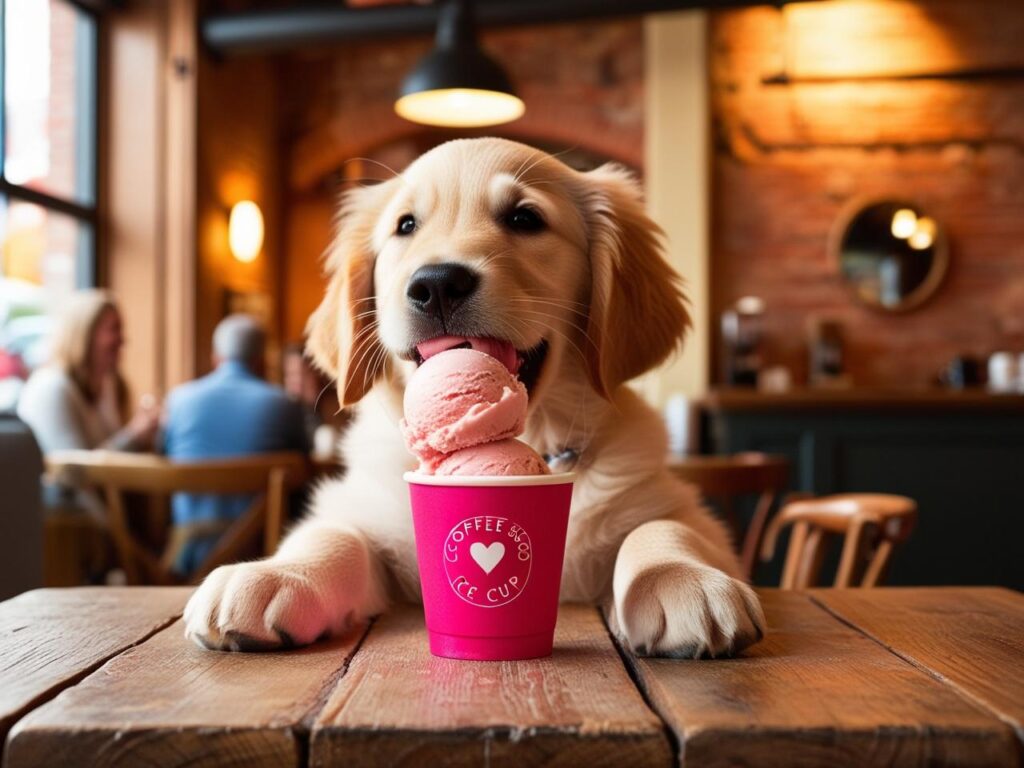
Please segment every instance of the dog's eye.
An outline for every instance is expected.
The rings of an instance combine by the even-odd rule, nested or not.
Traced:
[[[507,227],[512,230],[520,232],[536,232],[544,229],[544,221],[536,211],[531,208],[521,206],[512,210],[506,215],[504,220]]]
[[[410,214],[405,214],[398,221],[396,229],[396,234],[402,236],[411,234],[416,228],[417,223],[414,216]]]

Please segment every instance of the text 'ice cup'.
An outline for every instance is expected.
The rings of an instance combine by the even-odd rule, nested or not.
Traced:
[[[573,475],[449,477],[409,472],[404,477],[409,484],[424,608],[431,652],[439,657],[482,660],[511,660],[548,656],[552,650],[572,490]]]

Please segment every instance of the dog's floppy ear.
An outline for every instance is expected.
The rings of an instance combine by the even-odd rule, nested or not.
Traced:
[[[339,402],[345,408],[357,402],[370,390],[380,369],[384,353],[376,329],[376,306],[373,282],[375,256],[371,244],[372,232],[379,213],[390,194],[390,182],[374,186],[350,190],[343,199],[335,239],[325,255],[329,284],[326,297],[307,322],[307,348],[318,367],[337,380]]]
[[[614,164],[607,164],[583,175],[589,224],[589,251],[592,280],[588,323],[587,362],[592,383],[597,392],[608,398],[620,384],[660,364],[680,345],[691,322],[686,310],[681,278],[664,258],[662,245],[663,231],[644,213],[639,186],[628,171]]]

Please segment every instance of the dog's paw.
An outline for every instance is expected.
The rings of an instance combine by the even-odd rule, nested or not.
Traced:
[[[636,575],[623,594],[615,596],[615,610],[620,639],[637,654],[681,658],[712,657],[735,654],[763,638],[765,621],[758,598],[748,585],[714,568],[686,563],[659,564]]]
[[[208,576],[188,601],[184,612],[185,636],[204,648],[235,651],[263,651],[309,644],[333,630],[331,613],[322,598],[301,572],[273,562],[252,562],[219,567]]]

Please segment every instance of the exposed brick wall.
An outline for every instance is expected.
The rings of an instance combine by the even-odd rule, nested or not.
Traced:
[[[283,137],[287,168],[284,337],[300,338],[306,319],[324,294],[319,259],[330,238],[329,221],[340,179],[387,178],[388,170],[354,158],[367,157],[399,169],[430,147],[449,139],[469,135],[499,135],[538,145],[550,151],[575,150],[566,157],[569,162],[590,166],[601,160],[616,159],[642,174],[643,152],[643,29],[639,19],[516,28],[484,33],[483,45],[507,70],[528,108],[525,117],[511,124],[478,131],[431,130],[405,121],[393,114],[393,102],[403,78],[432,45],[427,39],[370,42],[323,52],[293,55],[281,62]]]
[[[528,108],[525,116],[518,121],[476,133],[580,147],[639,168],[643,159],[643,70],[642,26],[639,20],[616,22],[598,22],[517,28],[484,33],[482,46],[506,68]],[[288,126],[285,136],[290,145],[290,175],[294,186],[306,189],[350,159],[397,140],[423,134],[425,129],[395,116],[392,106],[402,80],[433,44],[427,39],[402,39],[350,44],[328,51],[290,57],[283,66],[282,77],[286,84],[282,105]],[[466,131],[441,133],[438,138],[466,135]]]
[[[753,293],[767,300],[767,363],[784,363],[802,377],[806,369],[807,324],[814,318],[835,318],[843,324],[849,370],[857,384],[885,386],[924,385],[957,353],[988,354],[997,349],[1024,350],[1024,47],[1024,15],[1018,2],[982,0],[973,3],[935,0],[924,2],[794,4],[781,9],[763,7],[712,14],[713,209],[712,308],[715,317],[736,298]],[[882,314],[852,300],[825,248],[830,228],[849,201],[863,195],[891,195],[918,200],[946,226],[951,247],[951,269],[935,297],[920,309],[902,315]]]

